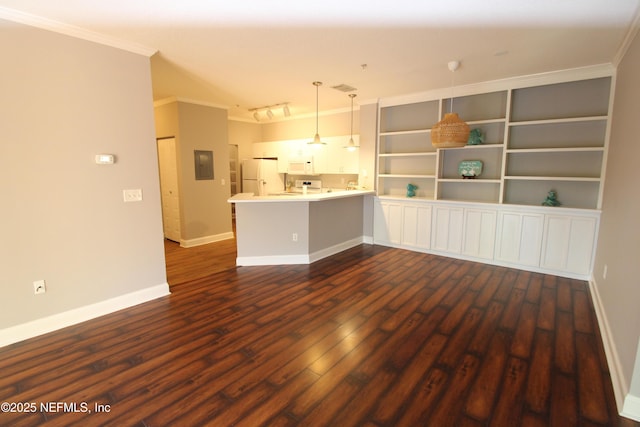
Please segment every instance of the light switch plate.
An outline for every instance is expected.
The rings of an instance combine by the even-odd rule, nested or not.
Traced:
[[[123,194],[124,202],[131,202],[142,201],[142,190],[140,189],[125,189],[124,191],[123,189]]]

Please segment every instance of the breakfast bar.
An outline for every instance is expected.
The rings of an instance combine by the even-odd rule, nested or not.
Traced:
[[[345,190],[329,192],[304,194],[296,193],[285,193],[263,196],[256,196],[251,193],[240,193],[230,198],[227,202],[235,204],[237,253],[236,264],[240,266],[292,264],[308,264],[365,242],[363,216],[366,203],[372,203],[373,191],[363,190]]]

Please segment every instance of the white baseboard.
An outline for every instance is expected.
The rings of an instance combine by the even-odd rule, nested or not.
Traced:
[[[628,391],[629,389],[624,377],[620,361],[607,318],[598,290],[597,284],[592,277],[588,282],[598,323],[603,341],[603,344],[610,373],[617,408],[618,412],[622,413],[626,398],[628,398]],[[636,416],[640,416],[638,411]]]
[[[188,248],[206,244],[220,241],[234,238],[234,233],[232,232],[221,233],[221,234],[206,236],[198,238],[192,239],[180,239],[180,247]]]
[[[363,243],[363,237],[358,237],[312,253],[308,255],[304,254],[283,255],[265,256],[252,256],[236,257],[236,266],[254,266],[275,265],[308,264],[338,253],[356,246]]]
[[[623,416],[634,420],[640,422],[640,397],[629,394],[627,394],[621,414]]]
[[[254,256],[236,257],[236,266],[254,266],[277,265],[305,264],[309,264],[310,260],[308,255],[276,255],[272,256]]]
[[[56,314],[0,330],[0,347],[1,347],[31,338],[98,317],[170,294],[168,282],[92,304]]]
[[[313,253],[309,255],[310,262],[314,262],[327,257],[338,253],[356,246],[363,243],[363,237],[361,236],[356,238],[340,243]]]

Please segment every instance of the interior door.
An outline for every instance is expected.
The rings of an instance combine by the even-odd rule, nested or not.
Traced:
[[[176,142],[174,138],[157,139],[159,165],[161,193],[164,237],[172,241],[180,242],[181,235],[180,230],[180,219],[179,194],[176,149]]]

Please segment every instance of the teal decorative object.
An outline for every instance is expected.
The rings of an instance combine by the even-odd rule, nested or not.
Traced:
[[[467,143],[467,145],[479,145],[483,143],[484,141],[484,135],[482,134],[482,130],[478,128],[471,130],[469,136]]]
[[[409,197],[413,197],[416,195],[416,191],[418,187],[416,185],[409,183],[407,186],[407,191],[406,196]]]
[[[545,200],[542,203],[543,206],[560,206],[561,204],[557,199],[557,194],[555,190],[550,190],[552,191],[549,191],[547,196]]]
[[[458,173],[463,179],[473,179],[478,176],[482,173],[483,166],[483,162],[478,160],[467,160],[459,162]]]

